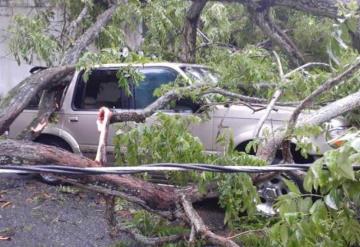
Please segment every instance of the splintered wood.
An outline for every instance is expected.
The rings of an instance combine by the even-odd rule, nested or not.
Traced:
[[[112,114],[112,113],[109,109],[105,107],[101,107],[98,112],[97,125],[98,131],[100,132],[99,141],[97,152],[96,156],[95,161],[102,165],[106,164],[107,160],[106,155],[106,147],[108,136],[108,130],[110,121]]]

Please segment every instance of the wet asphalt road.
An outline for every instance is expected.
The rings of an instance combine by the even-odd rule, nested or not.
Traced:
[[[78,191],[66,191],[57,186],[50,186],[33,179],[15,175],[0,175],[0,246],[8,247],[25,246],[29,247],[52,246],[72,246],[76,247],[85,246],[116,246],[116,243],[123,242],[132,242],[127,236],[123,236],[119,239],[111,239],[109,232],[110,229],[105,218],[105,201],[101,195],[92,192]]]

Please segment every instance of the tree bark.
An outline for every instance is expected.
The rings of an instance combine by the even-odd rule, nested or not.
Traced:
[[[105,11],[100,15],[98,17],[96,22],[88,29],[86,31],[83,35],[80,36],[73,46],[73,47],[66,51],[61,62],[62,65],[67,64],[72,64],[76,63],[79,58],[84,50],[92,43],[102,30],[103,27],[111,20],[113,15],[115,12],[117,6],[113,5]]]
[[[281,30],[274,22],[271,16],[270,9],[269,7],[259,12],[256,5],[248,4],[248,10],[253,20],[268,37],[282,48],[287,54],[293,65],[298,66],[305,62],[304,58],[302,54],[295,44],[286,33]]]
[[[81,167],[96,167],[100,166],[97,162],[76,154],[51,146],[44,145],[32,142],[9,140],[0,141],[0,165],[18,164],[41,165],[48,164]],[[94,180],[111,184],[118,187],[121,190],[132,196],[135,196],[142,200],[146,205],[155,210],[166,210],[170,211],[176,208],[177,195],[175,187],[156,185],[131,176],[101,175],[102,176],[89,177],[90,180]]]
[[[63,90],[61,90],[62,86],[58,88],[54,88],[45,90],[39,104],[39,107],[37,117],[33,119],[31,123],[16,137],[16,139],[23,140],[30,140],[28,141],[34,140],[38,137],[47,125],[50,118],[55,111],[59,109],[59,105],[58,104],[62,95]]]
[[[96,22],[81,35],[75,43],[72,48],[68,49],[64,55],[61,63],[62,65],[71,64],[75,64],[78,60],[85,49],[92,43],[102,30],[105,25],[110,21],[116,9],[116,5],[113,5],[105,11],[100,15],[98,17]],[[20,135],[18,138],[24,138],[27,140],[34,140],[41,132],[46,126],[48,119],[51,115],[56,109],[55,94],[53,91],[57,89],[49,87],[49,90],[47,90],[42,94],[38,113],[36,117],[27,127]],[[69,31],[72,32],[72,28],[76,28],[76,26],[87,15],[88,9],[86,5],[78,17],[71,25]],[[69,83],[71,79],[66,82]],[[40,130],[38,131],[32,131],[34,130]]]
[[[237,244],[233,241],[224,237],[215,234],[207,228],[200,216],[198,214],[193,207],[190,201],[186,199],[186,195],[182,195],[181,200],[182,205],[184,209],[184,211],[186,215],[190,220],[192,226],[198,234],[200,234],[209,241],[209,243],[213,244],[217,246],[237,247],[242,246]]]
[[[44,70],[36,73],[27,78],[20,83],[11,90],[8,93],[0,102],[0,136],[8,129],[11,124],[16,118],[23,110],[27,106],[31,99],[35,96],[37,92],[54,86],[58,86],[62,81],[63,78],[75,71],[75,68],[72,66],[65,66],[61,67],[57,67]]]
[[[307,125],[318,125],[330,120],[335,117],[352,110],[356,109],[358,102],[360,102],[360,97],[356,98],[357,94],[350,95],[319,109],[311,114],[313,120],[309,119],[305,121],[303,120],[297,124],[296,123],[301,112],[307,107],[311,106],[316,97],[329,90],[344,81],[352,77],[356,72],[360,70],[360,59],[357,59],[355,63],[342,73],[334,77],[329,79],[323,84],[315,90],[299,104],[292,114],[286,126],[284,131],[278,132],[263,145],[260,145],[256,155],[270,163],[274,160],[275,155],[281,144],[287,137],[291,135],[295,127],[301,127]],[[341,104],[337,103],[341,101]],[[315,123],[315,119],[318,119]]]
[[[68,36],[73,39],[75,39],[77,31],[78,31],[79,26],[83,20],[87,17],[89,12],[89,8],[87,4],[86,3],[84,7],[82,10],[79,14],[78,17],[71,22],[67,30]]]
[[[182,45],[181,50],[182,48],[180,59],[181,57],[182,62],[191,63],[195,63],[196,59],[196,46],[197,28],[201,13],[207,2],[207,0],[193,0],[191,5],[188,11],[186,16],[182,35],[183,37]]]

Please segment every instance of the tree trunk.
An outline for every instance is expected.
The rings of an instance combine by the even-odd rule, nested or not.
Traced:
[[[115,12],[117,6],[113,5],[105,11],[100,15],[98,16],[97,21],[80,36],[73,46],[73,47],[66,51],[61,62],[62,65],[71,64],[75,64],[78,60],[84,51],[95,39],[110,20]],[[23,132],[22,132],[18,138],[23,138],[27,140],[34,140],[41,132],[46,126],[49,118],[53,113],[56,109],[56,102],[54,90],[56,90],[56,85],[53,84],[54,88],[49,87],[49,90],[47,90],[42,94],[40,103],[39,107],[39,111],[36,117]],[[70,28],[74,28],[75,29],[78,24],[87,14],[87,7],[85,6],[83,10],[80,14],[78,18],[72,23]],[[71,80],[70,78],[65,85],[69,83]],[[38,131],[32,131],[34,130],[40,130]],[[72,32],[72,29],[69,30]]]
[[[24,141],[5,140],[0,142],[0,165],[19,164],[40,165],[44,165],[48,164],[81,167],[99,167],[98,163],[83,156],[77,155],[55,147]],[[145,205],[155,210],[165,210],[169,211],[176,208],[177,196],[175,187],[156,185],[131,176],[101,175],[102,176],[88,177],[92,180],[104,182],[117,186],[131,196],[135,196],[144,202]]]
[[[182,49],[181,54],[181,58],[182,62],[189,63],[195,63],[196,59],[196,40],[198,23],[200,18],[201,13],[207,2],[207,0],[194,0],[186,15],[183,31],[182,35],[183,35],[182,47],[180,48]]]
[[[4,99],[1,100],[0,105],[0,136],[8,129],[11,124],[16,118],[23,110],[28,104],[33,97],[40,91],[51,87],[55,87],[62,83],[62,79],[76,70],[73,66],[66,66],[62,67],[57,67],[44,70],[36,73],[27,78],[20,83],[9,92]]]

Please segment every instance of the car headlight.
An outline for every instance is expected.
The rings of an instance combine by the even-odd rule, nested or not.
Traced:
[[[341,146],[346,142],[340,138],[345,135],[347,132],[349,128],[349,124],[347,122],[344,118],[337,118],[330,120],[326,125],[326,139],[329,145],[334,148],[337,148]]]

